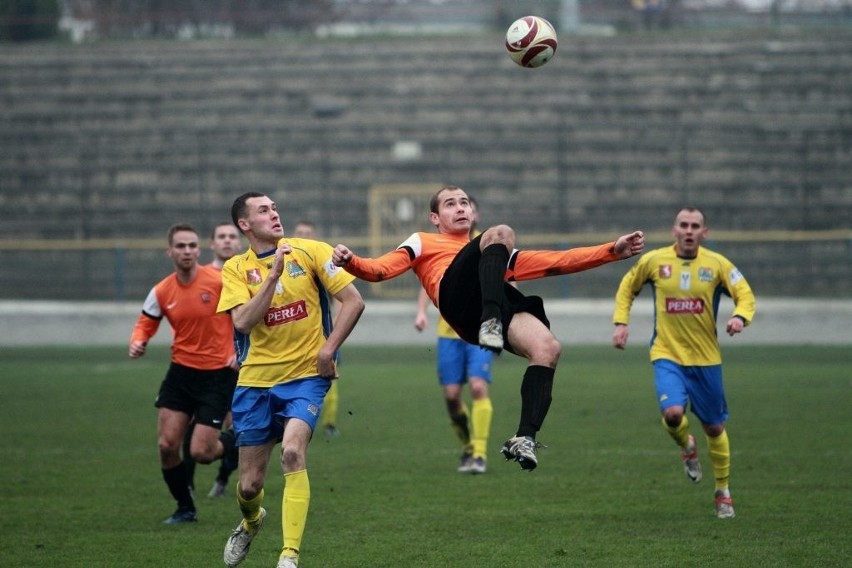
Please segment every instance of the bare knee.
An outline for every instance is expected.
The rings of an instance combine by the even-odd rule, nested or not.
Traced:
[[[724,422],[721,424],[707,425],[703,425],[703,429],[707,436],[711,438],[715,438],[721,435],[725,430]]]
[[[483,249],[493,244],[502,244],[507,247],[510,251],[515,247],[515,232],[509,225],[497,225],[487,229],[481,236],[480,245],[480,249]]]
[[[483,379],[473,379],[469,381],[471,396],[473,400],[478,400],[483,399],[488,397],[488,383]]]
[[[558,340],[550,333],[546,338],[536,342],[534,348],[531,353],[530,359],[530,363],[534,365],[538,365],[555,368],[561,355],[562,347]]]
[[[684,409],[678,406],[670,407],[664,410],[663,414],[663,418],[667,426],[671,428],[677,428],[681,423],[683,419]]]
[[[293,446],[288,445],[286,446],[282,446],[281,453],[281,465],[284,472],[286,473],[300,470],[305,468],[305,457],[303,453]]]
[[[158,438],[158,450],[161,462],[164,465],[170,465],[179,460],[180,454],[180,447],[182,444],[174,440],[170,440],[162,436]]]
[[[239,495],[245,500],[250,500],[256,498],[264,488],[264,476],[253,475],[249,474],[241,474],[239,484]]]
[[[213,446],[205,446],[197,448],[193,447],[191,449],[191,457],[197,462],[201,464],[207,464],[211,463],[220,457],[218,450],[218,444]]]

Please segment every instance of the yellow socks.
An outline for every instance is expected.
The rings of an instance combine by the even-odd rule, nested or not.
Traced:
[[[298,553],[305,528],[310,499],[310,485],[306,469],[284,474],[284,484],[282,514],[283,544],[282,554],[296,556]]]
[[[325,396],[322,410],[320,418],[320,424],[324,427],[329,425],[334,426],[337,424],[337,419],[339,399],[339,395],[338,380],[333,380],[329,389]]]
[[[674,428],[670,427],[666,422],[664,418],[661,419],[662,425],[679,447],[686,448],[688,444],[689,430],[689,422],[687,416],[684,415],[680,424]]]
[[[471,421],[472,425],[471,439],[473,447],[473,458],[481,457],[485,460],[487,451],[487,444],[489,436],[493,410],[490,398],[485,398],[472,401],[472,417]]]
[[[245,500],[240,493],[238,485],[237,492],[237,496],[238,504],[243,516],[243,523],[246,528],[251,529],[256,528],[261,519],[261,507],[264,497],[264,492],[262,488],[260,492],[255,498],[249,500]]]
[[[730,464],[730,447],[727,433],[724,429],[721,434],[714,438],[706,437],[708,444],[710,458],[713,466],[716,486],[716,490],[722,490],[727,489],[729,484]]]

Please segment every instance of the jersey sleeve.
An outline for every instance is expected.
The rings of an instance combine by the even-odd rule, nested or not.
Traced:
[[[374,259],[353,256],[352,260],[346,265],[345,270],[356,277],[371,282],[379,282],[394,278],[404,273],[412,267],[413,256],[409,249],[402,247]]]
[[[217,309],[218,313],[226,312],[237,306],[247,303],[251,298],[248,288],[245,281],[239,271],[239,266],[236,257],[226,261],[222,269],[222,280],[223,286]]]
[[[641,257],[622,278],[616,293],[613,320],[613,324],[629,324],[630,314],[632,306],[634,300],[647,280],[646,268],[647,264],[646,257]]]
[[[314,269],[319,279],[323,286],[329,294],[335,295],[352,282],[356,277],[336,265],[332,261],[333,248],[326,243],[317,241],[315,244],[315,250],[314,255],[317,260],[317,265]]]
[[[727,288],[735,305],[734,313],[731,315],[741,317],[744,321],[745,325],[749,325],[753,318],[756,310],[755,297],[749,284],[737,268],[730,262],[725,264],[725,271],[723,277]]]
[[[516,252],[510,260],[507,279],[511,281],[533,280],[545,277],[574,273],[594,268],[620,259],[614,252],[614,242],[588,247],[579,247],[561,251],[528,251],[524,250]]]
[[[146,344],[156,333],[162,320],[162,311],[154,288],[149,293],[143,305],[142,311],[137,320],[131,335],[130,342],[132,343],[137,342]]]

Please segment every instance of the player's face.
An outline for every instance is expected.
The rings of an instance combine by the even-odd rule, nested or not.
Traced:
[[[696,256],[700,245],[707,235],[707,229],[704,225],[703,215],[697,211],[680,211],[677,216],[672,230],[672,234],[676,240],[676,251],[678,256],[690,258]]]
[[[197,233],[189,231],[177,231],[172,237],[172,241],[167,249],[167,253],[177,270],[190,270],[197,262],[200,255],[200,251]]]
[[[315,239],[315,233],[314,229],[311,225],[305,224],[300,223],[295,226],[293,234],[294,237],[299,238]]]
[[[475,219],[470,200],[462,189],[446,190],[439,195],[438,213],[430,213],[430,220],[437,227],[439,232],[451,234],[466,233],[470,231]]]
[[[278,213],[276,204],[266,196],[250,198],[246,201],[247,214],[245,218],[239,220],[240,228],[247,233],[251,233],[256,240],[267,243],[275,243],[284,236],[283,226]]]
[[[240,247],[240,236],[237,228],[231,225],[221,225],[215,229],[214,235],[210,242],[210,247],[215,257],[221,260],[227,260],[236,254]]]

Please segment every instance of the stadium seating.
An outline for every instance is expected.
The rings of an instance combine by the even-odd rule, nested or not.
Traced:
[[[713,228],[728,230],[798,230],[848,229],[852,210],[849,164],[852,158],[852,32],[840,30],[631,34],[608,38],[563,35],[556,58],[541,70],[520,69],[508,59],[498,35],[423,38],[289,39],[271,41],[121,42],[81,45],[0,46],[0,199],[4,212],[0,260],[26,263],[7,241],[19,239],[162,239],[169,223],[187,219],[204,230],[227,216],[233,196],[248,190],[268,192],[281,203],[287,221],[306,216],[318,219],[327,238],[366,235],[367,192],[374,183],[457,183],[479,198],[484,222],[509,221],[523,234],[608,233],[641,227],[649,231],[666,231],[676,206],[690,202],[705,208]],[[725,243],[725,251],[751,265],[749,273],[763,293],[850,294],[850,266],[836,268],[836,255],[848,254],[848,242],[798,242],[794,248],[808,263],[807,269],[780,274],[778,243]],[[121,268],[122,292],[138,298],[167,264],[138,248]],[[106,250],[84,264],[110,266],[96,286],[71,288],[75,298],[116,291],[114,251]],[[609,294],[613,273],[605,271],[574,284],[574,293]],[[395,159],[391,149],[399,141],[418,141],[423,155],[413,160]],[[20,278],[3,273],[0,297],[20,295]],[[320,104],[329,97],[341,105],[332,116],[323,116]],[[84,251],[53,258],[59,263],[80,263]],[[832,282],[813,282],[826,270]]]

